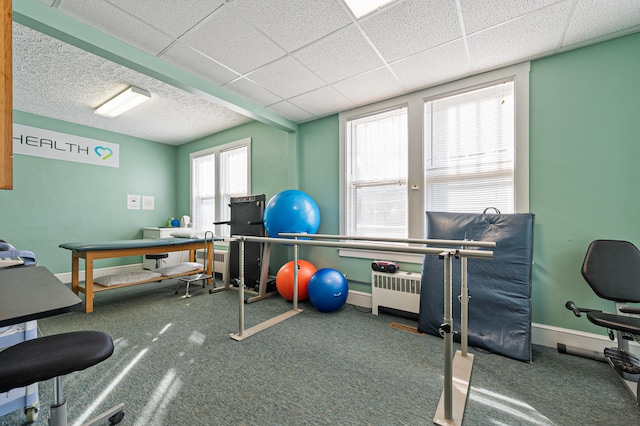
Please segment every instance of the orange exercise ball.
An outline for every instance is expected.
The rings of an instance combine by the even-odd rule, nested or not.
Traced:
[[[278,293],[288,301],[293,301],[294,285],[294,261],[290,261],[281,267],[276,276],[276,286]],[[308,299],[307,285],[310,279],[317,270],[316,266],[305,260],[298,260],[298,301],[303,301]]]

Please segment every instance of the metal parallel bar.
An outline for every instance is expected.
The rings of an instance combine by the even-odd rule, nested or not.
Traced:
[[[434,239],[391,238],[341,235],[317,234],[293,233],[279,233],[279,236],[290,238],[297,237],[313,239],[333,239],[359,241],[373,241],[399,243],[420,244],[427,244],[447,246],[460,246],[490,248],[496,248],[496,242],[480,241],[469,241]]]
[[[298,239],[266,237],[244,236],[233,236],[239,240],[254,242],[260,242],[289,245],[304,245],[324,247],[365,249],[372,250],[378,250],[383,249],[386,251],[409,253],[437,255],[448,249],[444,248],[430,247],[410,247],[393,245],[375,244],[324,241],[302,240]],[[488,250],[456,249],[456,256],[491,259],[493,256],[493,252]],[[458,241],[458,245],[465,245],[468,243],[463,241]]]
[[[321,241],[305,239],[312,235],[302,234],[286,234],[295,238],[278,238],[247,236],[233,236],[240,242],[242,263],[244,259],[244,241],[294,245],[294,309],[277,317],[257,325],[247,332],[247,337],[278,323],[300,312],[297,308],[297,278],[298,245],[305,245],[325,247],[367,249],[430,255],[437,255],[444,259],[444,320],[440,330],[444,340],[444,385],[442,397],[433,420],[435,424],[448,425],[461,425],[467,397],[473,360],[473,355],[467,356],[458,351],[454,360],[453,351],[452,287],[452,267],[453,257],[460,257],[463,261],[461,265],[461,277],[464,287],[462,297],[463,309],[462,313],[464,326],[463,345],[466,353],[467,305],[468,296],[466,287],[467,275],[467,257],[489,259],[493,258],[493,251],[469,249],[464,247],[475,246],[471,242],[465,241],[440,240],[443,244],[463,247],[458,249],[447,249],[432,247],[412,247],[383,244]],[[240,303],[241,317],[240,333],[230,336],[237,340],[242,340],[244,325],[243,321],[244,305],[243,295],[241,290]],[[454,390],[454,379],[456,383],[456,404],[457,408],[455,419],[453,414]],[[326,238],[341,239],[342,236],[331,236],[323,235],[317,238]],[[486,247],[495,247],[495,243],[481,242]],[[244,276],[241,272],[241,289],[244,287]],[[241,269],[244,272],[244,262]],[[390,241],[381,239],[378,241]]]

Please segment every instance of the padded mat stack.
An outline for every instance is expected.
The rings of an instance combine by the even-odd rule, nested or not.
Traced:
[[[468,285],[470,298],[468,308],[468,346],[479,348],[518,360],[531,362],[531,281],[532,271],[534,214],[484,214],[427,212],[427,239],[493,241],[497,243],[493,260],[468,258]],[[439,336],[438,329],[443,322],[444,311],[443,262],[436,256],[424,256],[418,331]],[[456,301],[460,293],[460,260],[453,260],[453,314],[454,328],[457,332],[454,338],[459,342],[460,322],[460,304]]]

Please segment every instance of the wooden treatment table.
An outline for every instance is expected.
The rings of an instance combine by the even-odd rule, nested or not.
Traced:
[[[72,291],[77,295],[81,292],[85,293],[85,313],[93,312],[93,300],[95,292],[108,290],[121,287],[172,278],[183,275],[169,276],[142,281],[105,287],[93,283],[93,261],[97,259],[113,258],[131,256],[180,251],[190,251],[189,258],[191,262],[195,262],[195,251],[206,247],[207,258],[205,262],[207,274],[213,276],[213,240],[182,238],[163,238],[161,239],[146,239],[124,240],[105,242],[76,242],[60,244],[59,247],[72,251]],[[84,287],[80,287],[79,271],[79,259],[85,259],[85,282]]]

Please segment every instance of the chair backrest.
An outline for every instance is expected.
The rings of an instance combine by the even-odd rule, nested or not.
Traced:
[[[612,240],[595,240],[589,246],[582,267],[582,274],[584,278],[598,296],[605,299],[617,302],[640,302],[640,251],[631,243],[626,241]]]

